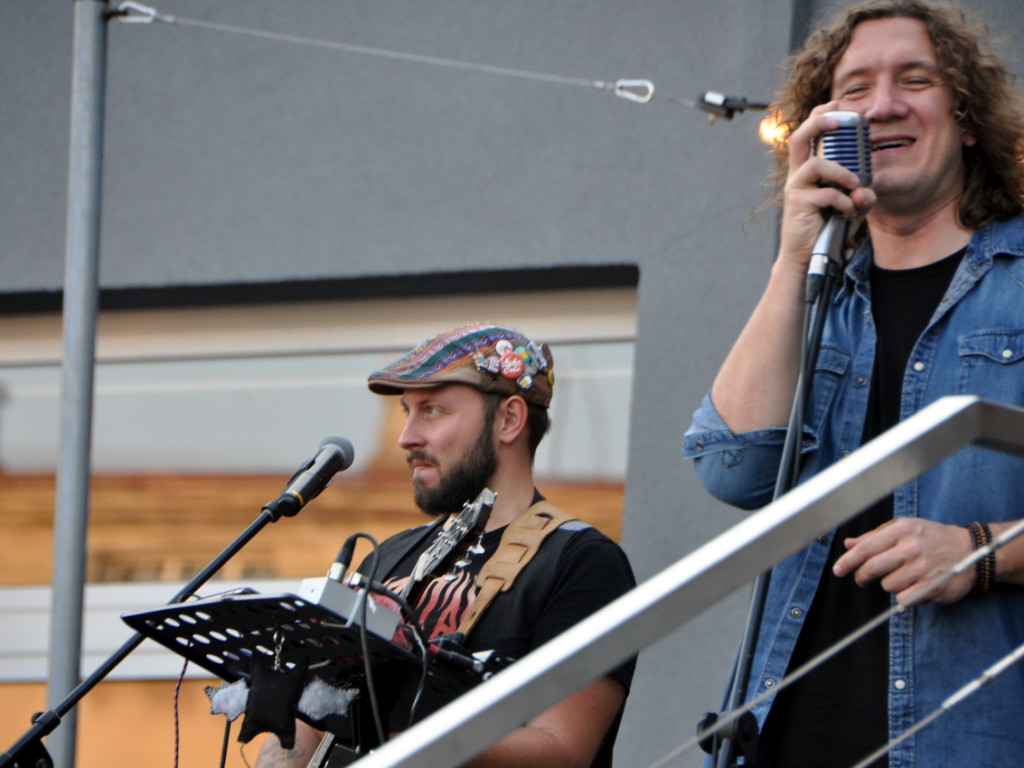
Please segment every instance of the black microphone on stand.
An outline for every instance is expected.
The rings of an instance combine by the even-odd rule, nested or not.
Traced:
[[[867,120],[860,113],[849,111],[826,112],[826,116],[836,118],[841,122],[838,127],[822,133],[815,140],[815,154],[838,163],[848,170],[858,175],[861,186],[870,186],[872,179],[870,131]],[[831,208],[825,211],[826,222],[815,243],[808,269],[807,299],[809,303],[817,297],[823,279],[830,264],[841,265],[840,255],[848,236],[849,220]],[[830,182],[820,182],[824,185],[837,186]]]
[[[292,516],[327,486],[335,474],[349,467],[354,459],[354,449],[348,440],[338,437],[328,437],[323,440],[316,455],[298,470],[281,496],[263,507],[260,516],[169,601],[167,605],[181,603],[194,596],[199,588],[204,584],[232,557],[269,523],[275,522],[283,515]],[[134,635],[100,665],[69,694],[52,709],[34,716],[31,727],[5,752],[0,753],[0,768],[43,768],[54,765],[41,740],[59,726],[62,717],[72,710],[82,698],[100,682],[146,638],[137,630]],[[390,638],[389,632],[384,636]]]
[[[264,509],[270,510],[279,515],[292,516],[327,487],[335,474],[348,468],[352,463],[354,456],[354,449],[351,443],[343,437],[330,436],[322,441],[315,456],[303,465],[293,476],[284,492],[275,500],[265,505]]]

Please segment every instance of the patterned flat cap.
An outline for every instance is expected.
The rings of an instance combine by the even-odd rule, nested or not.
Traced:
[[[450,330],[424,341],[409,353],[369,376],[368,385],[372,392],[388,395],[399,394],[406,389],[431,387],[447,383],[465,383],[482,391],[506,395],[519,394],[527,401],[546,407],[550,404],[554,380],[552,353],[546,344],[536,344],[514,329],[490,324],[472,324]]]

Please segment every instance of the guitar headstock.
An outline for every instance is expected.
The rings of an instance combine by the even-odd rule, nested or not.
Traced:
[[[465,503],[462,510],[443,527],[430,545],[420,556],[401,595],[412,604],[427,580],[469,562],[463,559],[473,553],[472,548],[484,531],[496,498],[496,493],[485,487],[473,501]]]
[[[472,541],[483,533],[489,518],[497,494],[488,488],[484,488],[474,501],[465,503],[461,512],[451,522],[446,528],[447,533],[456,533],[459,541],[468,540]]]

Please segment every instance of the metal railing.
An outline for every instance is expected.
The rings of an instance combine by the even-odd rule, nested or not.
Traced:
[[[969,444],[1024,456],[1024,409],[992,403],[969,395],[941,399],[891,429],[643,583],[609,605],[361,759],[360,768],[451,768],[467,761],[522,723],[604,674],[805,545]]]

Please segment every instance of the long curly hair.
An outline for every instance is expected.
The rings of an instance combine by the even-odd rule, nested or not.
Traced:
[[[806,119],[814,107],[830,100],[834,69],[848,48],[854,28],[864,21],[891,18],[909,18],[921,21],[926,27],[953,99],[955,118],[962,132],[975,136],[975,145],[964,147],[965,181],[957,212],[961,224],[976,229],[993,220],[1014,215],[1024,210],[1024,119],[1021,115],[1020,96],[1015,90],[1011,75],[993,53],[980,47],[982,25],[969,20],[964,11],[947,4],[940,5],[919,0],[869,0],[841,12],[832,23],[811,35],[804,49],[787,60],[788,80],[772,104],[771,112],[779,122],[783,138],[773,148],[777,166],[772,179],[780,190],[788,168],[788,135]]]

